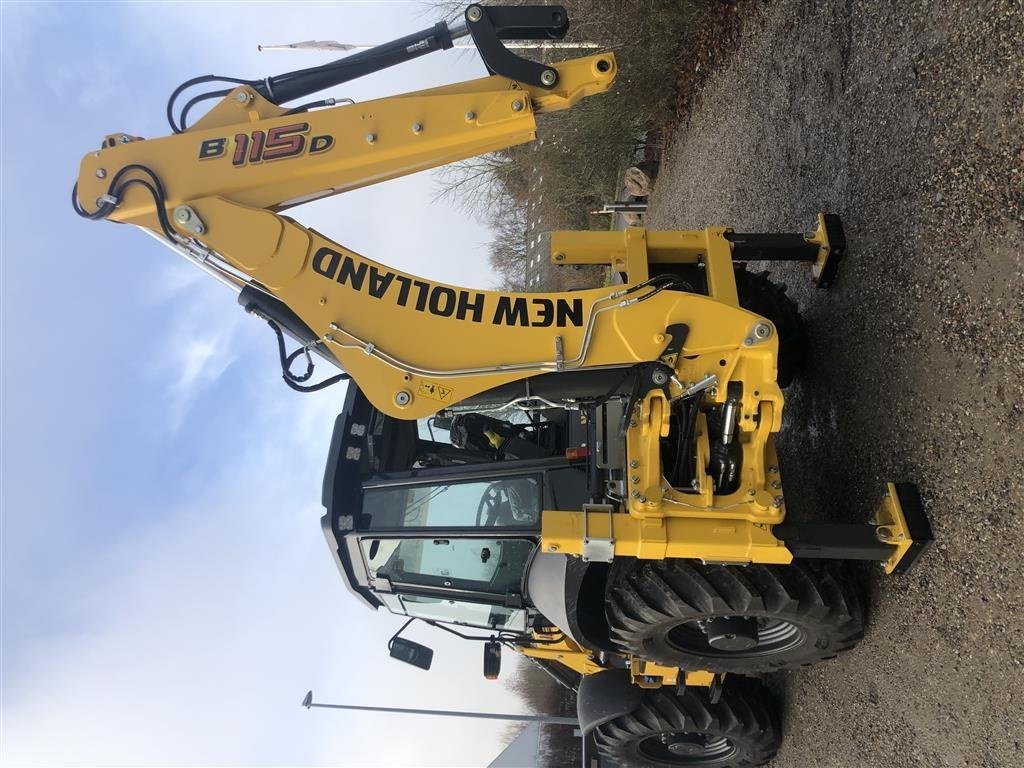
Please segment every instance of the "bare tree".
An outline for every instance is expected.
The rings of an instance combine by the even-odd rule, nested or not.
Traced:
[[[518,153],[514,147],[503,150],[461,160],[438,169],[434,175],[438,190],[433,200],[454,203],[470,214],[484,221],[489,221],[495,212],[523,198],[527,185],[522,163],[518,162]]]
[[[490,223],[495,239],[488,245],[488,260],[496,278],[495,285],[502,290],[515,291],[522,291],[526,290],[527,233],[526,207],[519,205],[511,205],[494,210]]]
[[[421,0],[420,5],[424,8],[421,15],[434,19],[439,18],[446,21],[451,22],[461,17],[465,11],[466,7],[470,4],[468,0]],[[481,0],[480,4],[486,4],[486,0]]]
[[[527,707],[535,713],[551,715],[564,715],[567,710],[566,698],[563,694],[564,689],[543,670],[531,661],[523,660],[518,663],[504,682],[507,689],[519,696]]]
[[[575,714],[575,698],[573,693],[559,685],[545,672],[533,663],[519,663],[505,683],[507,688],[520,696],[526,705],[534,712],[562,716]],[[579,764],[581,755],[581,740],[574,736],[572,727],[564,725],[541,725],[537,768],[558,768]]]

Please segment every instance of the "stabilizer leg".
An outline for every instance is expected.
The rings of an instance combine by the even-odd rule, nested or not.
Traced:
[[[828,290],[835,279],[841,259],[845,255],[847,244],[841,220],[838,215],[819,213],[817,226],[814,231],[806,233],[745,233],[727,232],[725,236],[733,244],[732,257],[734,261],[803,261],[812,263],[812,276],[819,288]]]
[[[932,530],[916,485],[911,483],[888,483],[885,496],[867,524],[845,523],[783,523],[773,526],[773,533],[796,558],[876,561],[882,565],[886,573],[902,574],[909,571],[933,540]]]
[[[933,540],[932,530],[917,487],[911,483],[887,483],[887,492],[875,516],[876,529],[880,540],[893,545],[897,548],[884,564],[886,573],[907,573],[916,563]]]

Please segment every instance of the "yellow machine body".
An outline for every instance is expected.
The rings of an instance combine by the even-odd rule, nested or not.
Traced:
[[[728,229],[692,231],[557,232],[551,241],[554,264],[602,264],[623,277],[623,285],[564,293],[505,293],[452,286],[398,271],[356,253],[280,213],[300,203],[533,140],[536,113],[562,109],[609,88],[616,74],[614,56],[603,53],[557,64],[558,87],[537,89],[497,76],[362,103],[297,114],[271,103],[244,85],[233,90],[203,118],[180,134],[150,140],[114,133],[82,160],[76,196],[87,213],[108,194],[112,176],[128,166],[144,166],[162,180],[175,248],[226,283],[257,289],[290,307],[380,412],[401,419],[423,418],[500,385],[542,373],[632,366],[657,361],[673,370],[664,389],[647,392],[628,415],[626,441],[629,484],[623,505],[609,510],[547,510],[542,514],[541,552],[583,555],[589,537],[607,538],[615,557],[685,558],[724,563],[789,563],[793,555],[771,530],[785,518],[785,501],[772,437],[782,426],[783,398],[777,380],[778,337],[770,321],[739,307]],[[742,452],[742,479],[736,492],[719,496],[704,471],[709,450],[708,429],[701,416],[697,428],[698,478],[686,493],[669,486],[662,473],[660,440],[669,433],[669,400],[710,379],[704,393],[707,403],[725,403],[727,381],[743,382],[737,436]],[[650,265],[665,262],[699,265],[706,272],[707,295],[655,289],[647,284]],[[139,185],[126,188],[107,218],[140,226],[165,237],[153,198]],[[567,639],[519,648],[527,656],[554,658],[584,675],[604,668],[589,652]],[[632,658],[631,675],[638,686],[677,685],[679,671]],[[901,519],[895,511],[885,517],[885,535],[899,540]],[[691,669],[684,682],[709,686],[714,676]],[[671,353],[672,326],[688,328],[682,347]],[[813,238],[826,257],[829,245],[822,225]]]

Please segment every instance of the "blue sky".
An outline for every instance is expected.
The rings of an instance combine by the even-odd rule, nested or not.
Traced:
[[[319,531],[320,483],[332,421],[344,394],[340,386],[312,396],[292,393],[280,380],[273,337],[263,323],[244,315],[230,292],[136,229],[76,218],[68,203],[79,160],[109,132],[164,136],[164,103],[176,83],[200,73],[260,76],[322,62],[325,55],[256,51],[257,44],[317,39],[383,41],[430,25],[420,2],[187,4],[2,3],[2,7],[2,399],[2,763],[7,764],[188,764],[485,765],[501,748],[501,724],[304,710],[297,705],[309,687],[324,701],[497,711],[522,709],[513,695],[482,678],[480,650],[422,626],[410,635],[437,648],[434,670],[426,673],[390,660],[384,646],[399,620],[356,604],[344,589]],[[295,209],[297,219],[386,264],[449,283],[488,287],[487,231],[444,204],[432,204],[433,180],[422,174]],[[482,65],[471,55],[447,51],[337,89],[331,95],[365,99],[482,75]]]

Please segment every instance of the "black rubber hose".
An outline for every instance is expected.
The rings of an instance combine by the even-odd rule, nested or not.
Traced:
[[[209,82],[216,82],[231,83],[237,85],[246,85],[253,87],[260,82],[211,74],[192,78],[180,84],[171,94],[166,105],[166,118],[171,128],[174,133],[181,133],[186,128],[183,124],[179,126],[174,117],[174,108],[176,100],[184,91],[193,86]]]
[[[299,383],[307,380],[312,375],[314,366],[311,360],[308,365],[306,373],[300,376],[291,373],[290,366],[298,356],[306,350],[301,347],[289,355],[286,351],[284,335],[279,325],[271,319],[263,317],[274,332],[276,336],[278,344],[279,357],[282,369],[282,378],[289,387],[298,392],[307,393],[319,391],[340,382],[351,378],[349,374],[343,372],[315,384],[305,385]]]
[[[140,164],[128,164],[120,169],[113,177],[108,186],[107,195],[118,198],[127,186],[134,184],[140,184],[146,188],[154,198],[156,213],[163,232],[168,239],[174,242],[173,232],[166,211],[166,196],[163,186],[155,172],[148,167]],[[72,189],[72,202],[73,208],[78,215],[93,220],[105,218],[117,207],[115,203],[102,203],[96,211],[90,213],[83,208],[77,199],[77,182]],[[152,184],[141,179],[129,179],[122,183],[123,176],[134,171],[141,171],[150,177]]]

